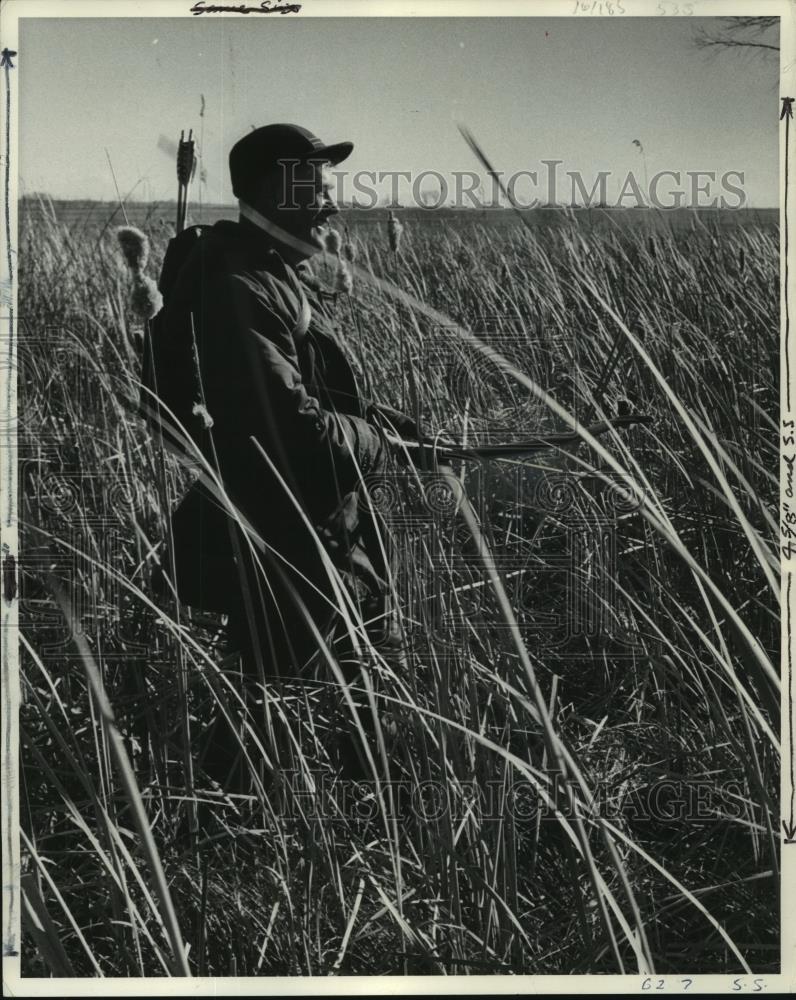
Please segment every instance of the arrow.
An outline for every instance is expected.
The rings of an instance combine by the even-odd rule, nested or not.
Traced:
[[[786,616],[786,632],[788,676],[788,697],[789,769],[790,790],[789,805],[789,819],[782,821],[786,844],[796,843],[796,786],[794,770],[796,765],[796,758],[793,741],[794,735],[793,671],[792,632],[792,623],[791,619],[792,609],[791,601],[792,573],[788,572],[787,576],[785,612]]]
[[[789,774],[790,788],[788,819],[782,821],[786,844],[796,843],[796,777],[794,773],[796,758],[794,751],[794,712],[791,601],[792,573],[787,571],[786,600],[786,632],[788,675],[788,699],[787,703],[788,719]],[[785,120],[784,187],[784,251],[785,321],[785,345],[786,411],[790,413],[790,350],[789,277],[788,261],[789,251],[789,219],[788,204],[789,182],[789,129],[790,121],[793,117],[794,97],[783,97],[779,121]]]
[[[188,189],[196,167],[195,148],[195,142],[192,136],[192,130],[189,130],[188,139],[184,138],[184,130],[181,134],[177,149],[176,165],[178,181],[178,193],[176,230],[178,234],[184,230],[186,220],[188,197]]]
[[[160,134],[157,143],[157,148],[168,156],[171,160],[176,160],[180,145],[163,134]],[[201,164],[201,147],[199,147],[196,153],[196,157],[193,165],[191,169],[191,179],[193,180],[197,171],[197,162],[199,162],[199,175],[200,183],[207,184],[207,171]]]
[[[785,359],[786,401],[786,410],[790,412],[790,349],[789,282],[788,258],[789,254],[789,221],[788,204],[789,182],[789,124],[793,116],[794,97],[783,97],[779,121],[785,120],[784,187],[784,276],[785,298],[785,343],[784,347]]]
[[[12,58],[18,54],[6,47],[2,50],[0,64],[4,71],[5,83],[5,127],[3,185],[3,229],[6,242],[6,272],[3,276],[4,287],[11,297],[6,310],[9,334],[7,350],[8,362],[14,363],[18,349],[15,339],[15,324],[13,291],[15,283],[14,258],[15,253],[10,222],[10,171],[12,132],[11,113],[11,69],[15,67]],[[3,896],[5,924],[2,936],[3,957],[18,955],[17,924],[21,901],[18,878],[13,877],[19,866],[18,848],[12,844],[5,853],[3,864]],[[14,481],[17,448],[12,424],[8,419],[14,412],[14,404],[9,393],[5,395],[1,411],[7,429],[0,452],[2,456],[0,472],[3,478],[5,525],[9,530],[16,521],[15,498],[17,492]],[[7,725],[2,756],[4,768],[11,768],[12,760],[6,755],[12,752],[19,734],[16,698],[9,690],[4,690],[3,704]],[[4,599],[11,604],[17,596],[17,579],[14,553],[5,541],[2,547],[2,570]],[[8,817],[13,817],[14,781],[3,782],[3,797]]]

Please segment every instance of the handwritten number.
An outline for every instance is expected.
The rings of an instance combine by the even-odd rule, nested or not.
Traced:
[[[576,0],[572,14],[592,14],[613,16],[615,14],[623,14],[627,12],[620,0],[588,0]]]
[[[766,989],[766,983],[764,978],[759,977],[752,980],[751,990],[749,990],[746,981],[741,978],[733,979],[731,988],[733,992],[738,992],[747,991],[755,993],[762,992]],[[642,991],[648,991],[652,990],[661,991],[666,989],[665,980],[648,977],[642,981],[641,988]],[[694,982],[693,978],[685,977],[679,980],[683,992],[688,991]]]

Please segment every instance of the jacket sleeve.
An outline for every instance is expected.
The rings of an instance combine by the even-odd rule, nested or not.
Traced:
[[[237,389],[242,394],[247,434],[256,438],[275,463],[291,489],[296,490],[309,513],[316,518],[325,516],[338,505],[341,498],[356,488],[361,478],[380,468],[384,458],[382,438],[364,419],[324,409],[304,386],[293,336],[298,311],[301,307],[301,295],[292,286],[269,274],[256,276],[233,274],[225,278],[227,295],[222,296],[231,306],[236,344],[242,363],[242,383]]]
[[[420,435],[416,421],[408,415],[386,404],[371,402],[368,409],[368,422],[377,422],[385,425],[388,430],[394,431],[402,437],[418,440]]]

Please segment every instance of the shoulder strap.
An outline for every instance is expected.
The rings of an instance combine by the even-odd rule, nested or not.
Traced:
[[[277,250],[271,250],[269,256],[274,264],[274,273],[282,280],[288,284],[298,300],[299,306],[298,314],[292,332],[292,336],[297,346],[303,341],[307,334],[312,318],[312,311],[301,281],[295,270],[290,269]]]

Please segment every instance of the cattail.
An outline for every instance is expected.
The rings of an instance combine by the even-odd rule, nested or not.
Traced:
[[[350,294],[353,287],[353,276],[346,262],[340,258],[335,277],[335,291]]]
[[[357,248],[351,239],[349,228],[347,224],[344,226],[345,232],[345,240],[342,252],[344,257],[348,262],[353,263],[356,261],[358,253]]]
[[[341,234],[337,230],[331,229],[326,233],[325,244],[325,249],[330,253],[337,255],[340,253],[342,242]]]
[[[391,743],[398,737],[398,726],[394,716],[391,712],[385,712],[380,719],[382,731],[388,742]]]
[[[163,304],[162,296],[155,283],[151,278],[139,272],[134,275],[133,288],[131,298],[131,306],[134,312],[144,320],[150,320],[159,312]]]
[[[149,258],[149,240],[142,231],[134,227],[124,226],[116,230],[117,241],[127,264],[132,274],[133,284],[131,299],[131,306],[134,312],[144,320],[152,319],[162,307],[162,297],[154,281],[143,273]]]
[[[197,417],[198,417],[204,429],[208,430],[212,428],[214,424],[213,419],[204,405],[198,402],[192,406],[192,414]]]
[[[116,237],[123,255],[131,271],[135,274],[141,273],[146,266],[149,256],[149,242],[147,236],[140,230],[134,227],[124,226],[116,229]]]
[[[745,266],[745,254],[744,249],[745,248],[741,247],[739,253],[738,264],[739,272],[743,273]]]
[[[396,218],[394,212],[390,210],[387,224],[389,245],[391,250],[396,253],[399,251],[403,229],[404,228],[400,221]]]

